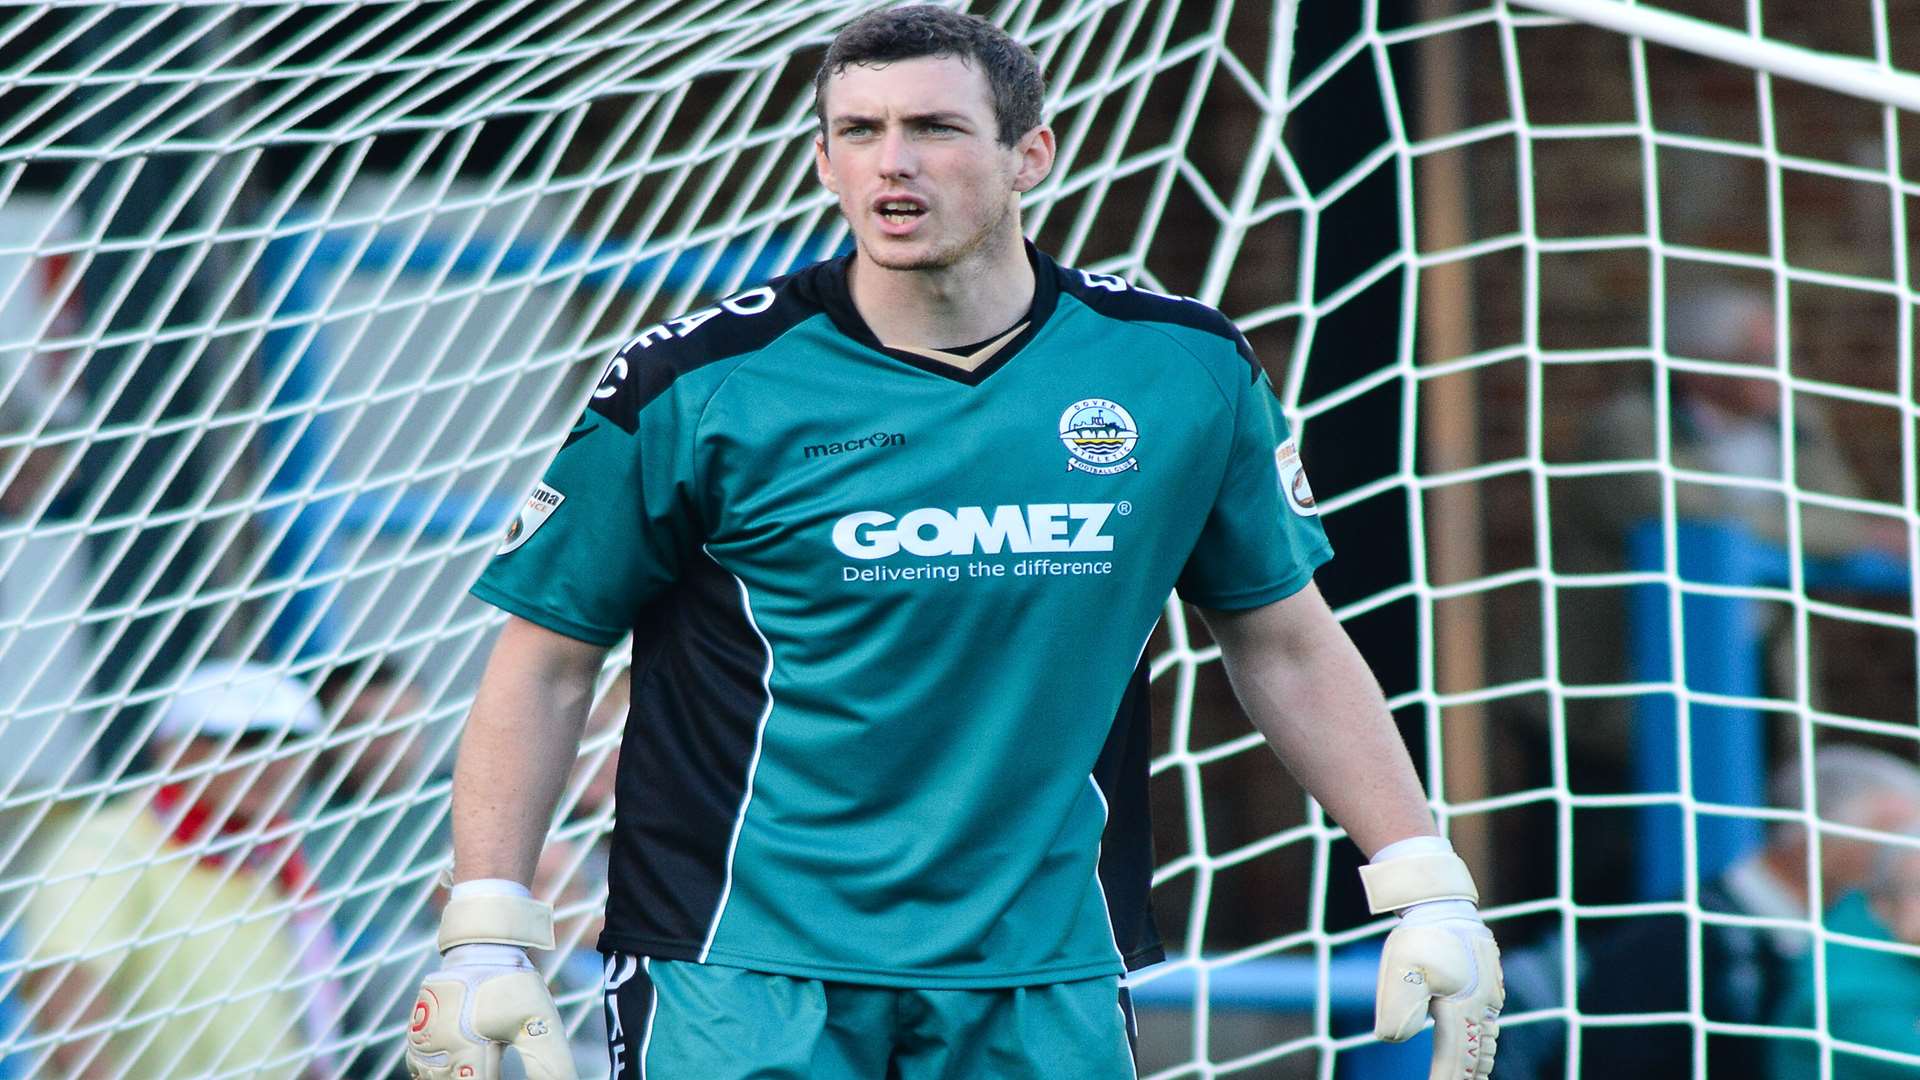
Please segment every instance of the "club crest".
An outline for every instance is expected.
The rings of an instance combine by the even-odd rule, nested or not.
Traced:
[[[1071,456],[1067,462],[1068,471],[1078,470],[1097,475],[1110,475],[1139,468],[1138,461],[1132,455],[1138,440],[1138,430],[1132,417],[1122,406],[1110,400],[1089,397],[1067,406],[1059,421],[1059,436]]]

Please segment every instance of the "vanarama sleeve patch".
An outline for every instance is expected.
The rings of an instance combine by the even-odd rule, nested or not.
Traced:
[[[553,514],[566,499],[562,493],[545,483],[539,483],[534,489],[507,528],[502,544],[495,555],[503,555],[513,552],[525,543]]]
[[[1287,504],[1294,513],[1303,517],[1317,516],[1319,512],[1294,440],[1288,437],[1275,451],[1275,461],[1279,476],[1281,488],[1285,495]]]

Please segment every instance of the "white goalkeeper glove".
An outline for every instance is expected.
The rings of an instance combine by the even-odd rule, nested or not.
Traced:
[[[1360,872],[1372,913],[1397,912],[1401,920],[1384,944],[1378,976],[1375,1037],[1392,1042],[1406,1041],[1421,1030],[1430,1011],[1435,1023],[1434,1055],[1429,1080],[1481,1080],[1492,1075],[1497,1046],[1498,1017],[1505,1000],[1498,950],[1492,935],[1477,911],[1478,894],[1466,865],[1441,837],[1417,837],[1387,846]]]
[[[566,1034],[544,978],[529,960],[525,948],[553,948],[552,907],[531,897],[523,887],[507,881],[482,881],[457,884],[442,917],[437,941],[443,954],[441,968],[425,977],[413,1008],[405,1053],[407,1067],[414,1080],[499,1080],[502,1055],[508,1045],[518,1050],[529,1080],[576,1080]]]

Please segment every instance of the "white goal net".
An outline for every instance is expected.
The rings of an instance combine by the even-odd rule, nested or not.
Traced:
[[[1048,75],[1060,161],[1026,206],[1029,233],[1064,262],[1218,305],[1241,325],[1285,397],[1338,556],[1319,581],[1380,675],[1446,829],[1476,868],[1513,988],[1500,1077],[1573,1076],[1654,1031],[1700,1074],[1725,1045],[1822,1077],[1862,1056],[1920,1066],[1919,1047],[1848,1025],[1823,988],[1917,950],[1801,911],[1725,912],[1710,897],[1725,871],[1798,823],[1813,859],[1864,838],[1873,874],[1802,873],[1806,911],[1840,905],[1836,884],[1898,889],[1897,823],[1829,815],[1810,752],[1852,743],[1915,759],[1915,255],[1920,252],[1920,12],[1907,0],[1274,0],[1006,0],[971,5],[1032,44]],[[0,1077],[391,1076],[417,977],[432,960],[452,748],[500,614],[464,594],[613,352],[635,329],[841,249],[846,233],[811,173],[811,78],[828,36],[860,6],[819,0],[194,1],[0,5]],[[1143,1075],[1358,1078],[1423,1074],[1422,1050],[1371,1040],[1372,958],[1384,927],[1359,904],[1353,849],[1248,730],[1200,623],[1175,600],[1155,641],[1157,910],[1172,960],[1135,976]],[[536,888],[559,905],[561,947],[544,958],[588,1074],[603,1062],[596,934],[621,687],[613,666]],[[250,660],[311,688],[316,711],[179,726],[191,671],[211,660]],[[1731,925],[1805,939],[1768,1016],[1715,1013],[1714,933]],[[1674,985],[1608,1001],[1592,973],[1610,940],[1672,929]]]

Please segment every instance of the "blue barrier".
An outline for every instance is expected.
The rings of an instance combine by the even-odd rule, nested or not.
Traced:
[[[1296,1012],[1312,1012],[1320,992],[1318,963],[1305,957],[1265,957],[1210,970],[1207,997],[1211,1008]],[[1374,983],[1378,962],[1378,942],[1369,949],[1347,950],[1329,959],[1327,993],[1334,1012],[1371,1012],[1374,998]],[[1177,968],[1158,978],[1153,977],[1154,967],[1135,972],[1133,979],[1149,979],[1130,988],[1135,1005],[1142,1009],[1191,1007],[1195,1003],[1199,982],[1197,968]]]
[[[1764,626],[1758,601],[1687,590],[1687,584],[1784,587],[1792,581],[1787,551],[1730,522],[1690,521],[1677,523],[1674,571],[1681,581],[1680,618],[1683,639],[1684,685],[1689,692],[1758,699],[1765,694]],[[1698,881],[1712,880],[1763,841],[1763,826],[1759,819],[1701,812],[1691,807],[1661,806],[1641,810],[1637,859],[1638,890],[1645,900],[1682,896],[1686,873],[1682,814],[1695,818]],[[1696,800],[1740,806],[1765,806],[1768,771],[1765,719],[1757,709],[1694,702],[1690,710],[1691,789]],[[1648,794],[1680,791],[1677,702],[1670,694],[1645,694],[1635,700],[1632,766],[1634,789]],[[1658,582],[1634,587],[1629,602],[1629,676],[1636,681],[1667,681],[1673,676],[1671,586]],[[1803,577],[1807,587],[1843,588],[1868,593],[1905,595],[1911,584],[1905,563],[1881,552],[1860,552],[1839,557],[1804,560]],[[1661,572],[1668,570],[1663,523],[1649,520],[1629,534],[1629,559],[1634,570]]]
[[[1341,949],[1329,959],[1326,986],[1321,987],[1318,962],[1302,956],[1266,957],[1210,970],[1206,999],[1211,1010],[1277,1013],[1312,1013],[1322,992],[1328,997],[1334,1037],[1345,1037],[1371,1029],[1380,941],[1371,941]],[[1426,1074],[1431,1054],[1430,1032],[1402,1044],[1370,1043],[1340,1051],[1335,1074],[1341,1080],[1390,1080]],[[1198,970],[1188,966],[1131,987],[1131,997],[1139,1012],[1195,1008],[1199,987]],[[1135,979],[1152,974],[1150,967],[1134,974]]]

